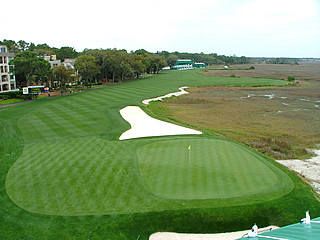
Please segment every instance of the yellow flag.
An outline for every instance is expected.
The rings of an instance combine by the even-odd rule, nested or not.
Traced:
[[[191,148],[191,146],[189,146],[188,149],[189,151]]]

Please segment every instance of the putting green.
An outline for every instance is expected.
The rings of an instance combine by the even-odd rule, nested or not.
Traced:
[[[275,168],[266,164],[264,159],[249,151],[238,144],[228,141],[216,139],[196,138],[186,138],[166,141],[161,141],[145,145],[137,150],[139,162],[139,168],[143,181],[147,187],[151,191],[156,195],[168,198],[181,199],[196,199],[227,198],[236,197],[260,193],[271,189],[278,183],[279,179],[275,172]]]

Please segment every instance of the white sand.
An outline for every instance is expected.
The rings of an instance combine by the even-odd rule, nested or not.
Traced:
[[[184,94],[188,94],[188,92],[183,89],[189,88],[186,86],[183,87],[180,87],[179,89],[180,91],[178,92],[170,93],[163,96],[158,97],[150,99],[143,100],[142,103],[147,105],[150,103],[148,102],[155,101],[161,101],[165,98],[168,98],[174,96],[179,96]]]
[[[292,170],[299,173],[300,174],[307,180],[316,191],[320,194],[320,150],[310,150],[313,151],[317,156],[310,158],[312,159],[302,160],[279,160],[276,162],[278,162]]]
[[[243,231],[228,233],[208,234],[180,234],[178,233],[160,232],[152,234],[149,238],[149,240],[233,240],[241,238],[244,234],[248,233],[251,230],[245,230],[247,231]],[[259,231],[258,232],[272,228],[272,229],[276,229],[279,227],[274,226],[270,226],[268,227],[259,229]]]
[[[136,106],[128,106],[120,110],[120,113],[124,119],[130,123],[131,127],[132,128],[122,134],[119,139],[122,140],[135,138],[159,136],[174,135],[200,134],[202,134],[202,132],[191,129],[173,124],[169,123],[153,118],[146,114],[143,110]]]

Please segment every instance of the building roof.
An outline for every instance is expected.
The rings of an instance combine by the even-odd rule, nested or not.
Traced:
[[[192,62],[192,60],[188,59],[179,59],[176,61],[188,62]]]
[[[309,240],[320,239],[320,217],[313,219],[310,224],[304,224],[298,223],[283,227],[267,232],[260,234],[255,238],[254,239],[264,240],[268,239],[289,240],[303,240],[307,239]]]

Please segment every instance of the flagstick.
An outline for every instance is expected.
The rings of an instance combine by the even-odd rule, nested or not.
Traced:
[[[190,160],[191,156],[190,158],[191,150],[190,152],[191,147],[189,145],[188,149],[189,155],[188,153],[189,159],[188,157],[189,161],[189,167],[190,165]]]

